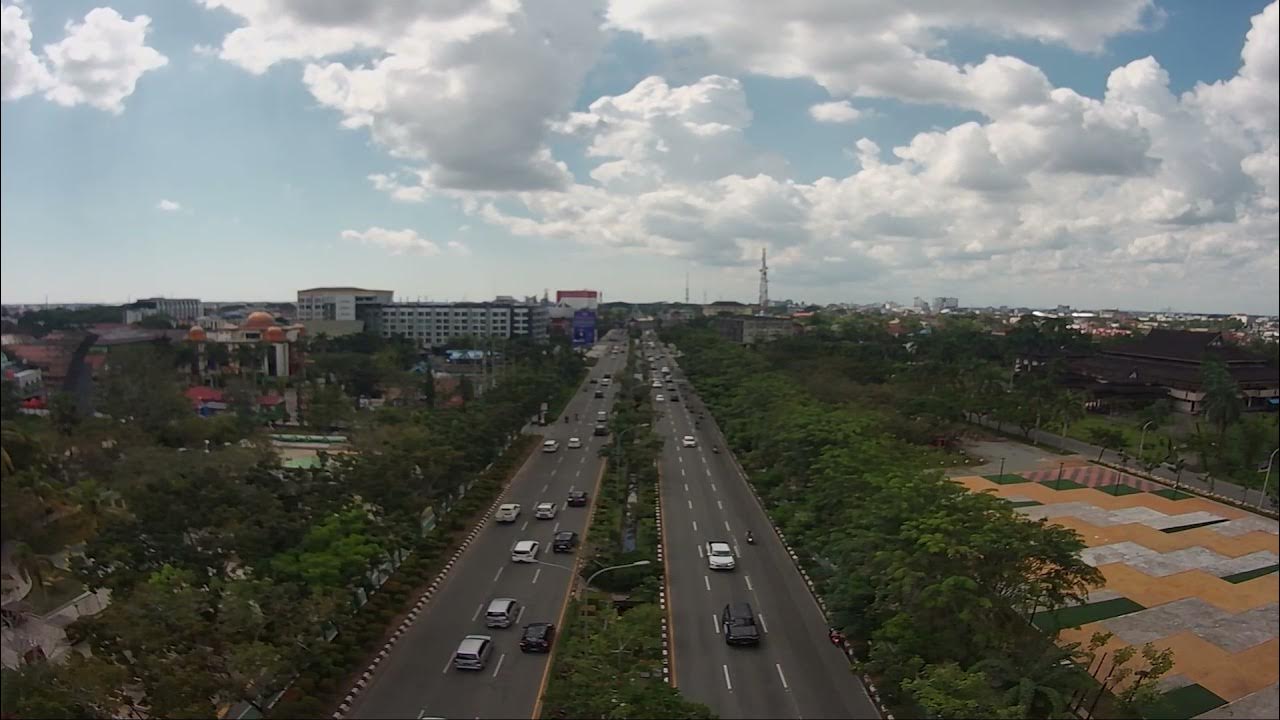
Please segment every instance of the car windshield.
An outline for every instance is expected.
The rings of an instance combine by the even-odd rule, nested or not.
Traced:
[[[723,556],[730,555],[731,552],[727,545],[712,545],[711,551],[712,555],[717,556]]]

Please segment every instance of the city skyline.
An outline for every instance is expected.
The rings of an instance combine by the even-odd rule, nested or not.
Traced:
[[[709,2],[691,16],[674,3],[463,3],[450,15],[404,3],[393,10],[354,0],[338,18],[307,4],[223,2],[89,4],[4,2],[1,300],[6,303],[122,302],[129,296],[291,298],[298,287],[350,283],[445,300],[474,300],[560,287],[598,286],[607,298],[651,302],[689,297],[752,302],[761,248],[768,249],[771,295],[828,304],[956,296],[970,306],[1171,308],[1179,312],[1274,314],[1280,312],[1280,159],[1276,3],[1109,2],[1036,12],[1035,22],[994,2],[956,11],[905,2],[889,13],[856,3],[787,7],[791,33],[774,32],[777,23],[734,24],[734,11]]]

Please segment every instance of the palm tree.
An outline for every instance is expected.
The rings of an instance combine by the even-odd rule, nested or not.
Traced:
[[[1214,359],[1204,363],[1202,371],[1203,407],[1206,418],[1218,428],[1219,444],[1228,427],[1240,419],[1242,410],[1239,395],[1239,388],[1222,363]]]
[[[1065,710],[1068,698],[1084,678],[1077,661],[1085,655],[1079,651],[1080,643],[1070,643],[1064,646],[1047,643],[1039,650],[1033,650],[1034,655],[1030,657],[1000,657],[984,660],[975,664],[972,670],[985,672],[1004,691],[1006,701],[1019,707],[1023,717],[1057,717]]]

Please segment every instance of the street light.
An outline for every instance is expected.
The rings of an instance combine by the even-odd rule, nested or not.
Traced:
[[[1145,440],[1145,434],[1148,427],[1155,423],[1153,419],[1152,421],[1147,421],[1141,428],[1139,451],[1137,458],[1141,463],[1143,458],[1143,451]]]
[[[634,567],[651,565],[651,560],[644,559],[629,563],[606,567],[599,570],[592,574],[586,581],[585,585],[589,587],[596,577],[604,573],[609,571]]]
[[[1266,491],[1269,484],[1269,479],[1274,461],[1278,453],[1280,453],[1280,448],[1278,448],[1272,452],[1269,458],[1264,479],[1264,484],[1262,488],[1262,493],[1259,499],[1257,507],[1261,509],[1264,500],[1266,496]]]

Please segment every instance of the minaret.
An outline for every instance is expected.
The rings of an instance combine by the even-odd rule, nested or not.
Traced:
[[[762,247],[760,274],[759,301],[759,315],[766,315],[768,308],[768,271],[766,257],[766,249]]]

